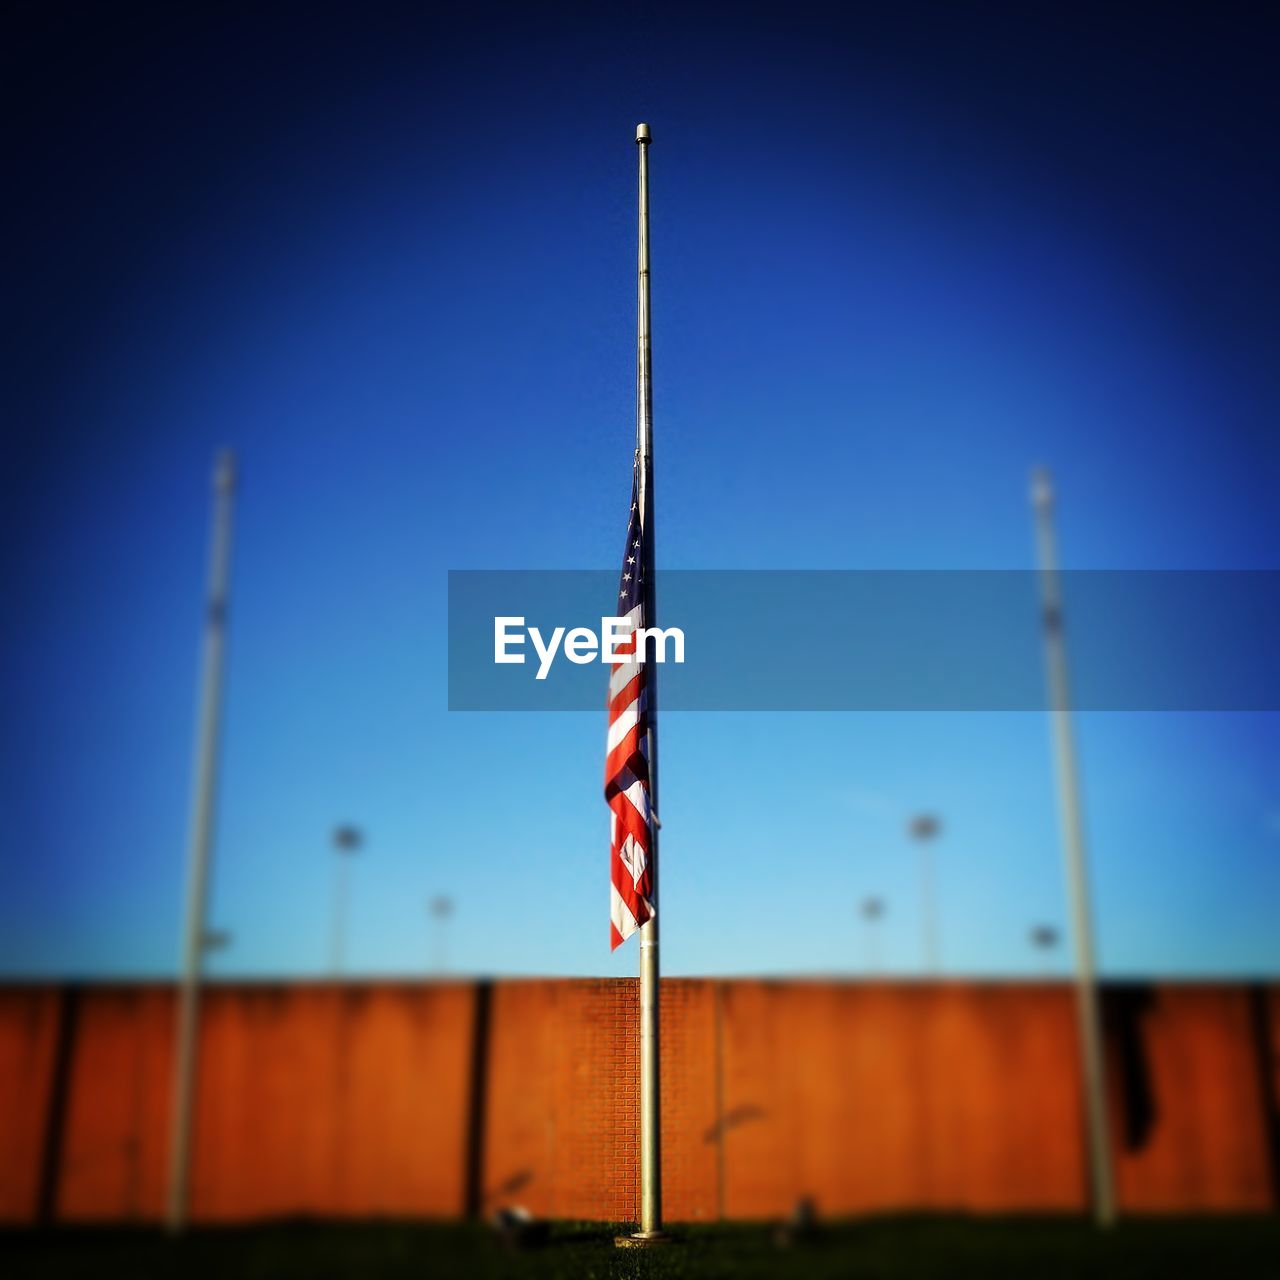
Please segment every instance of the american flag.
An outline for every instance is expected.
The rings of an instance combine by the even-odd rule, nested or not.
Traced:
[[[616,646],[614,652],[628,652],[633,656],[611,666],[609,693],[605,796],[611,812],[610,891],[610,937],[613,950],[656,914],[652,899],[651,850],[653,825],[648,754],[648,697],[645,664],[635,659],[635,629],[649,624],[644,615],[646,568],[638,481],[641,462],[638,457],[615,616],[626,619],[628,627],[618,631],[631,637]]]

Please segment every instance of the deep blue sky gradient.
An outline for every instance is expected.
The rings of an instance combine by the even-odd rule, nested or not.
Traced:
[[[625,523],[633,425],[635,121],[652,123],[658,557],[677,568],[1025,568],[1034,562],[1026,479],[1034,462],[1054,468],[1065,564],[1101,568],[1280,568],[1278,319],[1277,24],[1256,7],[902,6],[764,7],[30,6],[11,12],[4,42],[7,152],[0,780],[0,970],[10,973],[162,973],[177,961],[211,456],[225,442],[242,458],[213,920],[235,935],[215,972],[312,974],[327,965],[335,822],[365,825],[369,843],[353,873],[350,962],[355,971],[419,972],[428,960],[426,897],[452,894],[451,964],[475,972],[632,973],[633,953],[607,954],[603,717],[448,714],[444,596],[449,568],[613,568]],[[856,969],[867,953],[854,905],[869,892],[888,898],[881,952],[894,971],[920,966],[917,870],[902,825],[915,808],[938,810],[943,958],[948,971],[1014,973],[1036,968],[1027,928],[1065,920],[1046,725],[1041,715],[682,715],[663,727],[664,965],[672,973]],[[1275,715],[1090,715],[1079,718],[1103,966],[1112,973],[1280,972],[1280,726]]]

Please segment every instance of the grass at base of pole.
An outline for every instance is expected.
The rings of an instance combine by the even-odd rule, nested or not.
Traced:
[[[1180,1277],[1251,1280],[1280,1275],[1280,1216],[1127,1219],[1101,1233],[1083,1218],[978,1218],[901,1216],[821,1224],[811,1240],[780,1248],[769,1224],[681,1225],[678,1248],[617,1249],[620,1225],[556,1223],[545,1246],[527,1253],[507,1253],[484,1225],[387,1222],[286,1222],[247,1227],[197,1228],[174,1240],[159,1228],[70,1228],[53,1231],[0,1231],[0,1272],[9,1280],[126,1276],[142,1280],[217,1278],[221,1280],[323,1280],[327,1277],[367,1280],[512,1277],[534,1280],[699,1280],[703,1278],[814,1277],[818,1280],[985,1280],[989,1277],[1033,1277],[1037,1280],[1120,1280],[1176,1280]]]

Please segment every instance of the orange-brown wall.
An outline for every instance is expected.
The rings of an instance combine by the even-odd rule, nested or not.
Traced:
[[[33,1221],[38,1210],[42,1156],[53,1074],[53,1057],[62,997],[56,989],[0,990],[0,1221]]]
[[[213,985],[204,993],[192,1188],[193,1216],[207,1222],[275,1216],[458,1216],[517,1202],[546,1217],[628,1220],[636,1216],[637,1018],[635,982],[620,979],[497,982]],[[1082,1209],[1086,1200],[1072,991],[1064,985],[666,980],[662,992],[664,1210],[672,1222],[784,1215],[804,1195],[829,1215],[919,1208],[1000,1212]],[[169,987],[0,987],[0,1221],[156,1221],[163,1212],[174,1005]],[[1276,1208],[1280,1088],[1280,991],[1238,985],[1167,984],[1107,992],[1107,1053],[1115,1164],[1122,1207],[1133,1211],[1262,1210]]]

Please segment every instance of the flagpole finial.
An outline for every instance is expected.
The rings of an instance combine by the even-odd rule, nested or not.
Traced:
[[[1047,468],[1043,466],[1037,466],[1032,470],[1031,487],[1031,496],[1034,507],[1039,510],[1047,510],[1053,506],[1053,488],[1051,479]]]
[[[636,143],[639,145],[648,145],[651,141],[651,136],[649,126],[645,123],[641,123],[637,125],[636,134]]]
[[[219,450],[215,463],[213,478],[213,489],[219,493],[229,493],[234,491],[236,483],[236,460],[234,452],[228,448]]]

